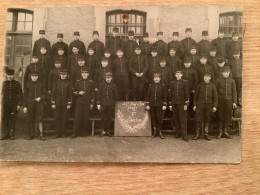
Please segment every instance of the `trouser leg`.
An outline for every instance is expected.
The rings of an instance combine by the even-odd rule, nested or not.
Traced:
[[[174,104],[173,107],[173,116],[176,130],[176,134],[175,137],[179,137],[180,136],[180,132],[181,128],[179,117],[179,108],[177,104]]]

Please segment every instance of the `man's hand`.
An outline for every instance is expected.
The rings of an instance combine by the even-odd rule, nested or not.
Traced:
[[[172,111],[173,110],[172,106],[169,106],[169,110]]]
[[[97,105],[97,109],[100,110],[101,110],[101,105]]]
[[[93,109],[93,104],[90,104],[90,109]]]
[[[217,108],[215,107],[213,107],[212,112],[216,112],[217,110]]]
[[[71,107],[71,105],[67,105],[67,109],[70,109]]]
[[[24,107],[23,110],[24,113],[27,113],[28,109],[27,111],[27,107]]]
[[[56,105],[52,105],[52,108],[55,109],[56,107]]]
[[[195,90],[190,91],[194,94],[195,92]]]
[[[194,105],[193,110],[196,111],[196,106],[195,107]]]
[[[19,111],[21,107],[18,105],[17,107],[17,111]]]
[[[140,72],[139,77],[142,77],[143,75],[143,73],[141,73]]]
[[[79,95],[84,95],[86,93],[83,91],[79,91]]]
[[[233,109],[235,109],[237,107],[236,103],[233,103]]]
[[[189,106],[185,105],[184,106],[184,111],[187,111],[187,107]]]
[[[36,102],[40,102],[41,98],[39,97],[35,99]]]
[[[166,106],[163,106],[162,109],[163,110],[165,111],[166,110]]]
[[[48,93],[51,94],[51,91],[49,89]]]
[[[73,92],[73,94],[78,95],[78,91],[74,91],[76,92]]]
[[[95,88],[96,93],[98,90],[98,88]]]
[[[150,106],[147,105],[146,108],[147,111],[150,110]]]
[[[135,73],[136,77],[139,77],[139,73]]]

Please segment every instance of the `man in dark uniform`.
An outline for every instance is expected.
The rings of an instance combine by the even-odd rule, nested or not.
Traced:
[[[170,49],[169,47],[169,54],[170,54],[166,59],[167,65],[170,69],[173,77],[174,80],[175,78],[175,73],[177,70],[181,70],[183,67],[182,61],[176,56],[176,49],[175,47],[171,47]]]
[[[112,79],[113,78],[112,73],[113,72],[107,72],[105,75],[105,80],[100,86],[97,96],[97,109],[100,110],[101,116],[101,134],[100,136],[102,137],[107,134],[108,136],[112,136],[110,129],[111,127],[112,122],[112,118],[114,114],[115,107],[115,103],[118,99],[118,93],[117,88]]]
[[[92,47],[90,48],[94,48],[95,52],[95,55],[99,60],[102,56],[103,58],[104,52],[104,43],[100,41],[99,40],[99,32],[97,31],[93,31],[93,37],[94,41],[89,44],[88,47],[88,48]]]
[[[78,64],[73,70],[71,76],[71,81],[70,79],[72,87],[74,87],[77,80],[81,79],[82,77],[82,72],[83,70],[88,70],[88,80],[90,76],[89,76],[90,74],[89,69],[87,69],[87,67],[85,63],[85,57],[81,55],[78,58]]]
[[[47,90],[48,88],[48,94],[51,94],[53,87],[53,86],[60,78],[61,62],[59,60],[55,60],[54,64],[55,68],[52,69],[49,74],[48,79],[48,85]]]
[[[140,45],[141,49],[141,53],[147,57],[148,59],[151,55],[151,52],[152,44],[150,44],[149,39],[149,35],[146,31],[143,35],[143,42],[142,40]]]
[[[112,32],[113,36],[112,37],[108,39],[106,47],[110,50],[111,54],[111,56],[112,60],[116,59],[116,53],[117,49],[122,48],[124,48],[124,42],[118,35],[119,31],[117,27],[114,27]]]
[[[40,30],[39,33],[40,37],[39,39],[35,41],[33,48],[33,50],[32,55],[36,55],[39,56],[40,54],[40,49],[43,47],[45,47],[47,51],[46,54],[50,56],[52,52],[51,51],[51,46],[50,41],[45,38],[45,30]]]
[[[85,56],[86,54],[86,50],[84,42],[83,43],[80,39],[80,34],[77,30],[75,33],[74,31],[74,41],[73,41],[69,44],[68,55],[69,57],[72,53],[72,50],[73,46],[77,46],[77,47],[79,50],[79,54]]]
[[[235,109],[237,105],[237,95],[235,81],[230,77],[229,76],[230,72],[230,68],[227,66],[225,66],[223,71],[222,73],[223,77],[219,78],[215,81],[215,85],[218,93],[218,113],[217,111],[219,126],[219,133],[216,139],[220,139],[223,135],[226,138],[232,139],[228,133],[228,126],[232,116],[232,109]],[[224,130],[223,128],[224,125]]]
[[[238,50],[240,53],[240,58],[242,58],[242,44],[239,40],[239,36],[238,32],[233,32],[232,35],[232,41],[226,43],[226,45],[227,59],[229,60],[233,59],[233,55],[235,50]]]
[[[190,94],[188,81],[183,80],[182,77],[182,72],[180,71],[176,71],[175,75],[177,79],[171,82],[170,91],[170,100],[169,105],[170,111],[174,112],[173,113],[175,126],[176,128],[176,133],[175,137],[177,138],[180,137],[180,131],[181,129],[182,138],[184,141],[188,141],[187,130],[187,109],[189,102]]]
[[[204,76],[206,72],[209,73],[211,73],[211,79],[213,83],[215,80],[214,70],[211,66],[207,64],[207,57],[206,55],[202,55],[200,59],[200,65],[199,63],[197,67],[195,67],[195,69],[197,72],[198,77],[198,81],[199,83],[204,82]]]
[[[74,69],[74,68],[78,66],[78,64],[79,50],[77,46],[73,46],[72,48],[72,52],[70,56],[69,55],[67,65],[68,74],[70,77],[72,73]]]
[[[161,57],[159,60],[159,64],[158,73],[160,73],[161,77],[161,82],[164,86],[167,92],[169,91],[170,87],[170,83],[173,81],[171,69],[166,65],[166,59],[165,57]]]
[[[66,55],[65,57],[65,52],[63,48],[61,47],[59,48],[58,49],[58,56],[57,54],[54,58],[54,61],[59,60],[61,62],[61,66],[63,69],[67,69],[68,68],[67,59],[68,59]]]
[[[88,79],[89,75],[89,74],[88,70],[82,70],[82,77],[80,80],[76,81],[75,87],[73,88],[73,92],[77,97],[76,102],[75,115],[74,119],[73,132],[72,139],[76,138],[78,135],[81,122],[84,122],[84,130],[86,130],[88,123],[89,115],[90,111],[93,107],[94,103],[94,88],[93,81],[92,81]]]
[[[136,41],[134,39],[134,33],[133,31],[129,31],[128,34],[128,39],[125,43],[125,47],[124,52],[125,50],[124,54],[127,59],[130,60],[130,59],[135,53],[135,49],[138,45]]]
[[[216,53],[217,57],[222,56],[226,59],[226,49],[225,47],[227,42],[225,38],[224,37],[224,31],[221,29],[219,29],[218,32],[218,38],[217,38],[213,40],[212,40],[211,44],[216,47],[216,51],[217,51]]]
[[[72,102],[72,90],[71,85],[68,79],[67,78],[67,70],[65,69],[61,69],[60,74],[60,78],[53,86],[52,91],[52,95],[51,99],[52,107],[54,110],[54,115],[56,126],[56,135],[54,138],[62,137],[65,138],[65,133],[67,118],[67,113],[71,106]]]
[[[156,47],[158,51],[158,56],[161,57],[167,57],[168,55],[168,48],[167,43],[163,41],[163,32],[157,32],[157,39],[158,39],[153,45],[153,47]]]
[[[14,80],[14,70],[12,69],[7,68],[6,71],[6,79],[3,83],[2,86],[2,123],[3,131],[2,140],[10,138],[11,140],[15,139],[14,135],[15,131],[16,115],[18,111],[19,111],[22,104],[22,97],[23,99],[21,85],[18,81]]]
[[[212,66],[213,70],[214,69],[217,67],[217,63],[218,57],[216,55],[216,48],[215,46],[211,46],[211,49],[210,47],[208,58],[207,63]]]
[[[197,90],[196,90],[193,102],[193,110],[196,111],[196,134],[193,138],[193,140],[197,140],[198,139],[200,135],[200,131],[205,131],[204,137],[206,140],[210,140],[208,133],[209,131],[209,126],[212,113],[212,112],[216,112],[218,104],[218,96],[217,91],[215,85],[211,82],[210,81],[211,77],[211,73],[205,73],[204,78],[204,82],[200,83],[198,86]]]
[[[86,55],[86,60],[85,64],[89,71],[90,72],[89,79],[93,81],[95,77],[95,73],[96,71],[100,66],[100,60],[96,57],[95,53],[94,48],[90,47],[88,49],[87,57]]]
[[[195,69],[196,69],[200,62],[200,57],[197,53],[197,47],[196,45],[192,45],[190,49],[190,54],[186,56],[185,57],[185,58],[188,57],[191,59],[191,67]]]
[[[141,101],[143,100],[144,86],[146,80],[146,76],[148,69],[148,64],[146,56],[141,54],[141,49],[138,45],[135,49],[135,51],[136,55],[135,55],[130,59],[129,66],[129,70],[132,75],[132,94],[134,101]]]
[[[146,101],[146,110],[150,110],[151,115],[152,127],[152,137],[156,137],[159,133],[160,138],[164,140],[164,137],[162,133],[162,122],[164,111],[166,110],[167,102],[167,94],[166,90],[164,86],[165,85],[160,82],[160,74],[156,72],[153,76],[154,83],[150,84],[147,92]]]
[[[190,50],[192,46],[192,45],[196,45],[196,41],[195,40],[191,38],[192,33],[192,29],[190,28],[186,28],[185,32],[186,38],[181,41],[182,45],[183,43],[184,51],[184,57],[190,54]]]
[[[173,32],[172,37],[172,41],[168,43],[168,50],[170,54],[170,50],[173,48],[175,48],[176,54],[175,54],[179,59],[183,59],[184,52],[184,48],[182,42],[179,41],[179,32]]]
[[[158,49],[156,47],[152,47],[151,52],[151,56],[147,58],[149,68],[148,69],[148,79],[150,84],[151,84],[155,81],[153,81],[153,77],[154,73],[158,73],[159,65],[160,56],[159,58],[158,55]]]
[[[35,72],[31,74],[31,80],[27,82],[25,87],[24,90],[24,101],[23,105],[24,107],[23,109],[24,113],[28,113],[28,121],[30,125],[30,133],[27,139],[28,140],[30,140],[34,138],[35,134],[35,130],[39,128],[40,134],[40,140],[46,140],[46,139],[43,133],[43,127],[42,123],[44,108],[43,104],[45,96],[45,88],[43,85],[43,83],[38,80],[38,76],[36,72]]]
[[[209,49],[210,51],[211,44],[208,40],[208,31],[202,31],[202,40],[197,43],[197,48],[198,52],[197,52],[199,56],[204,55],[208,55],[209,53]]]
[[[63,42],[63,35],[62,33],[58,33],[57,36],[57,42],[52,45],[52,56],[54,60],[57,55],[58,57],[58,49],[61,48],[64,50],[64,54],[67,58],[69,56],[68,53],[68,46],[67,44]]]
[[[224,77],[223,76],[222,73],[224,69],[225,64],[225,60],[224,57],[218,57],[217,64],[217,65],[214,69],[215,79],[220,78]]]

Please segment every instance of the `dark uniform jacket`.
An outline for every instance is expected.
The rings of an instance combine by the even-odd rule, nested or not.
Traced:
[[[68,79],[60,79],[53,85],[52,92],[51,100],[52,104],[57,105],[65,106],[67,105],[71,105],[72,101],[72,88],[70,83]]]
[[[229,66],[233,77],[242,77],[242,60],[240,59],[231,58],[233,59],[229,60],[228,64],[227,65]]]
[[[183,77],[182,77],[183,79],[188,81],[189,85],[190,91],[192,90],[196,90],[198,83],[198,79],[196,70],[190,67],[191,68],[185,68],[187,67],[183,68],[182,73],[183,73]]]
[[[117,49],[122,48],[120,49],[124,48],[124,42],[119,36],[115,37],[113,37],[113,36],[109,38],[107,42],[107,46],[106,46],[109,50],[110,48],[111,55],[116,55]]]
[[[203,82],[199,84],[195,93],[193,101],[193,105],[196,106],[200,104],[213,104],[213,107],[217,107],[218,105],[218,96],[217,91],[215,85],[211,82],[207,83]]]
[[[94,78],[95,73],[97,69],[99,66],[99,60],[95,55],[91,55],[87,54],[85,65],[87,67],[88,67],[90,74],[90,79],[93,80]]]
[[[38,81],[43,83],[44,84],[46,80],[45,80],[46,78],[45,77],[43,68],[39,62],[37,63],[32,63],[27,66],[26,69],[24,76],[24,89],[27,83],[27,81],[30,81],[31,79],[31,74],[33,73],[37,73],[38,77]]]
[[[197,68],[197,67],[200,63],[200,56],[196,54],[194,55],[189,54],[189,55],[186,56],[189,57],[191,60],[191,67],[195,69]]]
[[[242,43],[239,41],[229,41],[231,42],[227,42],[226,45],[227,58],[230,59],[234,58],[233,57],[234,52],[235,50],[239,50],[240,52],[240,57],[242,57]]]
[[[45,97],[45,90],[43,84],[39,81],[38,80],[34,82],[30,80],[27,84],[25,88],[24,89],[24,97],[23,106],[26,107],[27,107],[28,104],[31,103],[35,102],[35,99],[39,97],[41,98],[40,102],[44,102],[43,101]]]
[[[127,76],[129,75],[128,68],[128,62],[129,62],[126,58],[122,57],[123,58],[116,58],[113,63],[113,65],[115,72],[115,77],[122,76]]]
[[[152,56],[148,58],[148,67],[149,65],[148,71],[148,75],[151,82],[153,81],[153,74],[157,72],[160,66],[159,63],[160,60],[158,56],[154,57],[153,58]]]
[[[167,43],[162,40],[159,40],[157,41],[152,45],[157,48],[158,52],[158,56],[163,57],[167,57],[168,55],[168,47]]]
[[[197,49],[198,53],[197,51],[198,55],[202,56],[200,55],[207,55],[209,54],[210,46],[211,48],[211,43],[207,40],[202,40],[198,42],[197,45]]]
[[[88,47],[88,48],[92,47],[90,48],[94,48],[95,52],[95,56],[99,59],[104,55],[104,43],[98,40],[94,40],[96,41],[91,42]]]
[[[152,83],[154,84],[150,84],[147,93],[146,100],[146,104],[150,106],[167,106],[167,92],[165,88],[164,84],[160,83]]]
[[[89,80],[90,79],[85,79],[81,78],[81,79],[76,81],[75,86],[73,90],[73,92],[78,92],[83,91],[86,93],[82,95],[78,94],[77,97],[77,103],[84,104],[94,104],[94,86],[93,81]]]
[[[214,82],[215,80],[215,74],[213,69],[210,65],[206,64],[205,65],[201,64],[198,64],[197,68],[196,69],[198,77],[198,82],[201,83],[199,82],[204,82],[204,76],[206,72],[209,73],[211,73],[211,81]]]
[[[79,51],[78,53],[84,56],[86,56],[86,50],[84,42],[83,42],[80,40],[76,40],[72,41],[69,45],[68,51],[68,55],[69,57],[72,53],[72,48],[75,46],[77,46],[79,50]]]
[[[217,38],[213,40],[212,40],[211,44],[216,47],[216,56],[219,56],[217,57],[221,56],[226,57],[226,49],[225,47],[227,42],[225,38]]]
[[[60,75],[59,71],[60,73],[60,68],[53,68],[50,72],[48,78],[48,91],[51,91],[53,87],[53,86],[56,82],[57,81],[60,79]]]
[[[50,55],[52,54],[51,50],[51,46],[50,41],[44,38],[39,38],[41,39],[36,40],[34,44],[33,49],[32,55],[37,55],[38,57],[41,53],[40,52],[41,47],[44,46],[46,48],[47,52],[47,53],[45,54]]]
[[[177,70],[181,70],[183,66],[183,65],[180,59],[176,56],[168,56],[166,59],[167,65],[170,69],[173,75],[175,75],[175,73]]]
[[[89,69],[85,66],[87,65],[81,66],[77,65],[73,70],[72,72],[71,79],[71,83],[72,87],[74,87],[77,80],[81,79],[82,77],[82,70],[86,70]]]
[[[232,103],[237,103],[237,95],[235,81],[230,77],[226,78],[219,78],[215,81],[215,85],[218,93],[218,98],[221,99],[231,100],[234,102]]]
[[[8,102],[15,104],[22,105],[22,99],[23,97],[21,85],[18,81],[14,80],[10,81],[9,80],[5,80],[2,85],[2,99],[3,103]]]
[[[50,56],[46,54],[42,55],[42,53],[39,57],[38,65],[39,63],[42,67],[43,69],[43,73],[45,82],[44,84],[46,88],[48,85],[48,79],[49,73],[54,67],[53,62],[52,64],[52,60]]]
[[[129,40],[125,42],[125,47],[124,52],[125,50],[124,55],[125,57],[130,60],[130,59],[135,53],[135,49],[138,45],[136,41],[132,40]]]
[[[57,55],[58,57],[58,49],[61,48],[64,50],[64,54],[67,58],[68,54],[68,45],[66,43],[62,42],[57,42],[53,44],[52,47],[52,56],[54,59]]]
[[[145,76],[148,70],[149,65],[148,64],[147,59],[145,55],[139,54],[141,55],[135,55],[130,59],[129,66],[129,70],[134,76],[136,72],[137,73],[143,73]]]
[[[94,84],[95,88],[99,88],[102,83],[102,81],[103,83],[105,79],[105,75],[107,72],[111,72],[113,70],[107,66],[108,67],[101,67],[96,70],[94,81],[96,82]]]
[[[161,75],[161,83],[165,85],[164,86],[167,91],[167,93],[170,87],[170,85],[173,79],[172,74],[172,73],[169,67],[159,67],[158,69],[158,73],[162,74]]]
[[[118,92],[116,86],[113,82],[109,83],[108,83],[104,81],[100,86],[97,96],[97,104],[103,106],[111,106],[115,105],[115,101],[119,100],[118,99]]]
[[[148,40],[148,42],[141,41],[143,42],[140,44],[141,49],[141,53],[147,57],[147,58],[151,56],[151,52],[152,44],[150,44]]]
[[[176,56],[180,59],[182,59],[184,54],[184,48],[182,42],[178,41],[172,41],[168,43],[168,54],[170,50],[170,48],[174,47],[176,50]]]
[[[190,54],[190,50],[192,45],[196,45],[196,41],[193,39],[189,37],[190,38],[186,38],[181,41],[182,45],[183,43],[184,51],[184,55],[189,55]]]
[[[68,58],[67,66],[68,70],[70,76],[72,72],[75,67],[78,66],[78,56],[80,55],[72,53]]]
[[[188,81],[186,81],[182,79],[178,80],[175,80],[171,82],[170,91],[169,93],[170,97],[170,101],[169,103],[170,105],[175,104],[183,104],[188,105],[189,103],[190,94]]]
[[[209,55],[207,60],[207,64],[211,65],[214,70],[218,65],[217,61],[217,59],[218,61],[217,56],[213,56],[215,57]]]
[[[215,79],[220,78],[224,77],[223,76],[222,74],[223,70],[223,67],[220,67],[218,66],[214,69],[215,73]],[[232,77],[232,73],[230,71],[230,77]]]

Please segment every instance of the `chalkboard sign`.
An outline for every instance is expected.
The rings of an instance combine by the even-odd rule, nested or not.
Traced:
[[[151,136],[151,122],[149,114],[145,109],[146,104],[142,101],[118,101],[120,102],[116,102],[115,111],[115,136]]]

